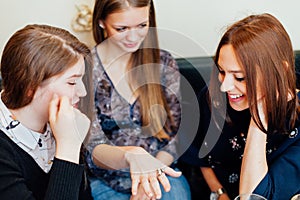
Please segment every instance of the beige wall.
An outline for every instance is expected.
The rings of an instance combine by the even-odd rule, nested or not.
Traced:
[[[294,47],[294,49],[300,50],[300,0],[155,0],[156,3],[158,26],[171,30],[175,30],[194,41],[202,50],[197,50],[191,51],[188,45],[185,44],[186,40],[172,40],[179,48],[186,52],[185,56],[209,55],[213,55],[219,40],[226,26],[227,25],[249,14],[268,12],[276,16],[283,24],[290,36]]]
[[[270,12],[280,19],[286,28],[290,35],[295,49],[300,50],[300,0],[290,0],[286,1],[282,0],[183,0],[154,0],[156,5],[158,26],[161,28],[160,33],[160,37],[161,47],[169,50],[176,56],[187,56],[185,57],[198,56],[213,55],[219,39],[224,30],[225,26],[240,18],[253,13]],[[79,33],[72,30],[70,24],[77,11],[74,4],[86,4],[92,7],[95,0],[1,0],[0,5],[0,48],[1,52],[6,42],[13,32],[29,23],[44,23],[54,25],[65,28],[73,33],[90,46],[94,45],[91,33]]]
[[[94,0],[0,0],[0,22],[1,26],[0,31],[0,48],[2,53],[5,44],[11,35],[17,30],[25,26],[26,24],[35,23],[49,24],[64,28],[75,34],[76,36],[89,45],[93,45],[93,41],[91,33],[89,32],[78,33],[73,31],[71,27],[71,23],[72,19],[76,16],[77,10],[75,5],[86,4],[90,6],[94,5]]]

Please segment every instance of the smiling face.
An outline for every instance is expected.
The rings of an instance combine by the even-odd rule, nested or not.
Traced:
[[[66,96],[69,98],[70,104],[77,108],[80,97],[84,97],[86,94],[86,90],[82,80],[85,70],[85,65],[83,57],[81,56],[77,63],[72,66],[63,72],[57,75],[45,80],[38,88],[34,96],[34,101],[42,105],[49,105],[49,103],[52,98],[53,94],[57,94],[60,98],[62,96]]]
[[[233,49],[231,45],[224,45],[220,50],[218,62],[218,69],[219,71],[218,78],[221,83],[220,91],[227,93],[228,100],[231,107],[235,110],[240,111],[248,108],[249,106],[246,90],[245,75],[242,69],[237,60]]]
[[[149,5],[144,7],[130,7],[124,11],[113,13],[108,15],[104,21],[100,20],[100,24],[105,30],[110,42],[116,45],[117,47],[126,52],[135,52],[139,48],[141,44],[144,40],[148,32],[149,26]]]

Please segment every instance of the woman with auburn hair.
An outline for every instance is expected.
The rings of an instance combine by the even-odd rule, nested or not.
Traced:
[[[179,88],[180,76],[176,62],[170,53],[159,49],[157,35],[153,0],[96,0],[93,13],[93,30],[94,38],[97,44],[92,50],[94,68],[93,73],[94,93],[96,112],[96,116],[92,126],[86,159],[91,172],[91,186],[94,199],[174,199],[190,199],[189,185],[181,173],[172,169],[172,164],[177,158],[175,144],[175,136],[179,127],[181,113]]]
[[[47,25],[36,25],[28,25],[14,33],[7,43],[3,51],[1,61],[2,88],[0,102],[0,199],[4,200],[15,199],[71,199],[92,199],[87,184],[84,180],[84,166],[79,164],[81,145],[88,131],[90,120],[77,109],[80,98],[86,95],[86,91],[82,79],[85,72],[85,60],[89,60],[89,48],[65,30]]]
[[[298,133],[300,124],[299,117],[299,95],[296,91],[294,56],[292,45],[289,36],[281,23],[273,16],[269,14],[261,14],[257,15],[251,15],[231,25],[222,37],[217,49],[214,60],[216,66],[213,70],[209,88],[202,92],[199,96],[201,108],[201,120],[198,136],[189,150],[194,152],[195,159],[193,164],[199,165],[211,193],[211,199],[232,199],[239,194],[255,193],[265,197],[269,200],[289,199],[300,192],[300,137]],[[201,159],[196,160],[199,154]],[[198,190],[206,190],[204,187]]]

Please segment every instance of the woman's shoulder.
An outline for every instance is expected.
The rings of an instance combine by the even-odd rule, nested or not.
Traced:
[[[289,151],[286,150],[290,149],[294,149],[296,148],[300,150],[300,132],[299,134],[300,129],[300,125],[298,125],[292,130],[291,130],[289,134],[285,135],[277,135],[277,137],[273,136],[270,142],[268,143],[276,143],[276,139],[278,141],[280,138],[281,142],[277,142],[279,143],[278,147],[276,147],[276,151],[270,151],[274,153],[269,154],[268,159],[270,161],[274,160],[275,159],[284,154],[286,156],[290,155],[290,157],[294,157],[296,153],[300,155],[300,151],[291,151],[294,153],[288,154]]]
[[[160,49],[160,60],[162,65],[165,70],[168,69],[172,71],[178,71],[179,69],[179,68],[175,59],[172,55],[171,53],[166,50]]]
[[[174,57],[172,55],[169,51],[162,49],[160,49],[160,56],[161,60],[174,60],[175,61]]]
[[[11,160],[11,156],[16,150],[16,146],[18,149],[18,146],[3,132],[0,128],[0,156],[1,158],[5,157],[9,157]]]

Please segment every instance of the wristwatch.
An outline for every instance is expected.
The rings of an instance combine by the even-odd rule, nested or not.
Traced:
[[[221,195],[227,192],[225,190],[224,188],[220,188],[214,192],[211,192],[210,196],[210,200],[218,200],[220,196]]]

